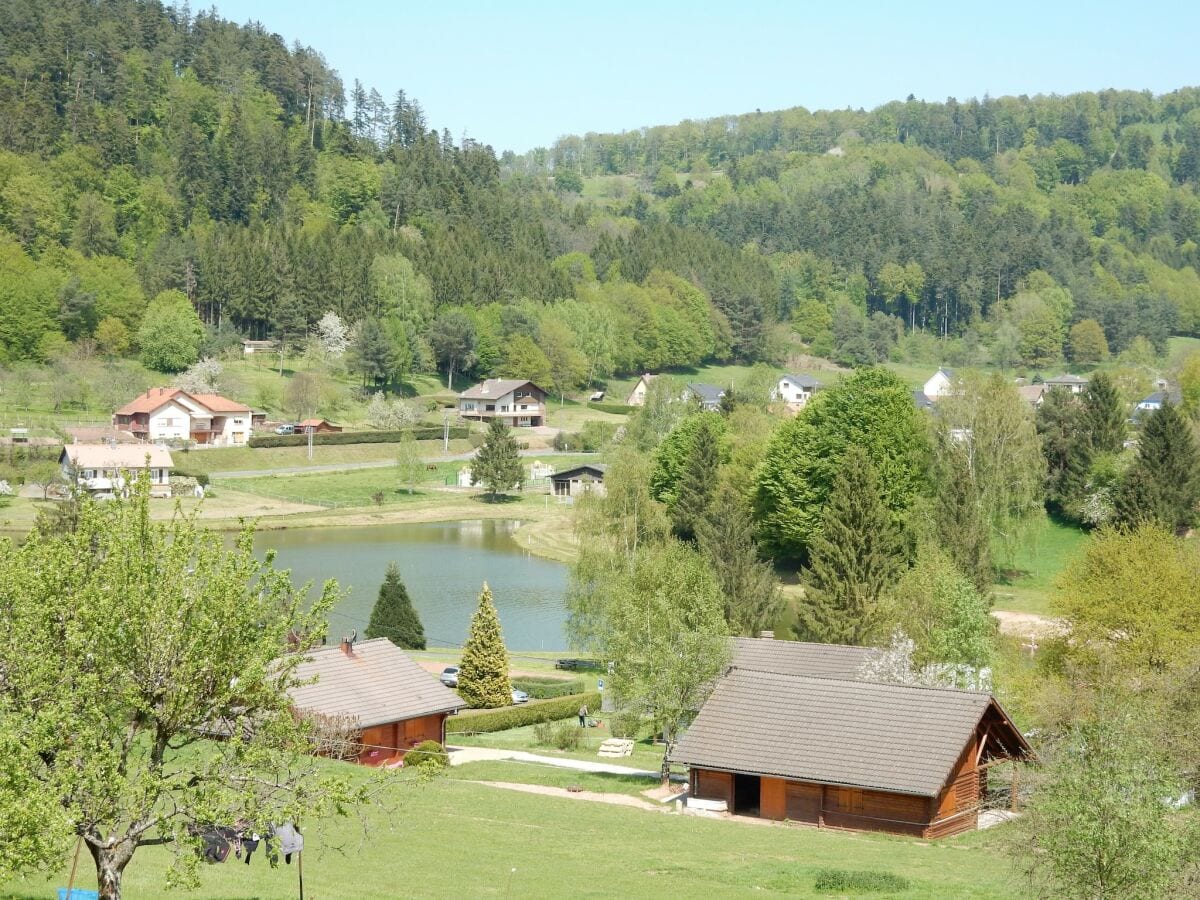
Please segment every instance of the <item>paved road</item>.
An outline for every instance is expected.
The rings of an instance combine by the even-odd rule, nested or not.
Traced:
[[[395,460],[385,459],[353,463],[337,463],[308,466],[296,466],[254,470],[241,470],[211,473],[211,478],[216,479],[254,478],[278,475],[287,475],[383,468],[396,466]],[[474,457],[474,450],[462,453],[429,457],[424,460],[428,463],[466,461]],[[537,450],[519,450],[522,457],[537,457],[565,455],[581,455],[577,451]]]

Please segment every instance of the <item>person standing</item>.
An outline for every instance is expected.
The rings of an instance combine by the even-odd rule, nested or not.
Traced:
[[[578,711],[579,725],[582,728],[586,727],[587,721],[587,717],[589,713],[587,706],[583,704]]]

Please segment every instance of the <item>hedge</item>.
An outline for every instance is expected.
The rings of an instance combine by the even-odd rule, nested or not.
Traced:
[[[630,415],[635,411],[636,407],[628,405],[622,404],[599,402],[594,402],[588,401],[587,406],[598,411],[621,415]]]
[[[350,444],[399,442],[411,434],[412,438],[418,440],[442,439],[444,432],[443,426],[418,426],[408,430],[337,432],[312,435],[313,445],[345,445]],[[299,446],[307,446],[308,434],[278,435],[253,435],[248,443],[251,448],[269,448]],[[470,430],[464,426],[453,426],[449,428],[449,439],[466,439]]]
[[[450,717],[447,721],[447,733],[489,733],[538,723],[564,719],[577,715],[580,706],[586,705],[590,711],[599,711],[601,703],[601,694],[597,692],[587,692],[545,701],[535,701],[521,705],[488,710],[470,710]]]
[[[512,685],[514,689],[525,691],[532,698],[540,700],[560,698],[565,696],[584,693],[588,688],[587,682],[580,678],[568,680],[547,678],[521,678],[512,680]]]

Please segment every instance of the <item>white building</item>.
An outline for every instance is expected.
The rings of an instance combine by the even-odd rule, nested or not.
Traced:
[[[821,388],[821,383],[811,376],[800,374],[786,374],[780,377],[773,395],[773,399],[781,401],[794,408],[803,408],[811,399],[815,392]]]
[[[940,368],[924,383],[923,392],[928,399],[935,402],[942,397],[947,396],[954,392],[955,380],[953,370]]]
[[[626,400],[626,405],[633,406],[644,406],[650,383],[657,376],[649,373],[640,376]]]
[[[119,444],[72,444],[64,447],[60,460],[65,479],[74,478],[79,487],[95,495],[114,496],[125,493],[132,482],[145,471],[149,472],[151,497],[171,497],[169,479],[173,463],[170,453],[164,448],[155,445]]]
[[[544,425],[546,415],[545,392],[531,381],[516,379],[488,379],[458,395],[458,411],[461,418],[484,421],[499,418],[511,427],[534,427]]]
[[[203,446],[237,446],[246,444],[251,433],[252,415],[249,407],[216,394],[189,393],[177,388],[152,388],[116,411],[113,417],[113,425],[120,430],[130,432],[140,440],[158,443],[180,443],[189,441]]]
[[[1044,383],[1047,389],[1064,389],[1068,390],[1073,394],[1080,394],[1085,390],[1089,382],[1087,379],[1071,374],[1064,374],[1056,377],[1045,379]]]

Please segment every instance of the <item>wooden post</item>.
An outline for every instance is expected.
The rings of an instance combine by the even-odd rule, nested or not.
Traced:
[[[304,892],[303,875],[302,862],[303,854],[302,850],[297,853],[297,861],[299,881],[299,900],[304,900]]]
[[[82,844],[82,834],[77,839],[73,860],[66,893],[67,900],[72,900],[73,888],[76,875],[77,865]]]
[[[1013,765],[1013,772],[1011,789],[1010,808],[1011,812],[1016,813],[1018,809],[1019,768],[1019,764],[1014,760]]]

